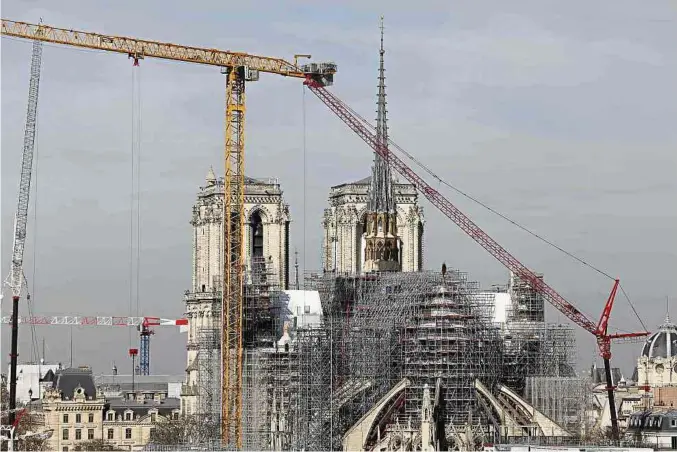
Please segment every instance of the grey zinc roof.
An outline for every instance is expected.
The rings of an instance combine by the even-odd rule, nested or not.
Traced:
[[[131,409],[136,414],[144,414],[151,409],[156,408],[160,414],[164,414],[172,412],[174,410],[180,409],[180,399],[176,398],[166,398],[160,401],[151,400],[137,401],[120,398],[110,398],[107,403],[107,410],[114,410],[117,412],[122,412]]]
[[[135,384],[162,384],[166,386],[169,383],[179,383],[183,382],[184,378],[183,376],[173,375],[134,375],[136,376],[128,375],[98,375],[95,379],[97,384],[102,385],[131,384],[133,380]]]
[[[333,188],[350,185],[366,186],[370,186],[372,176],[368,176],[361,179],[355,181],[342,183],[334,186],[330,188]],[[402,181],[396,176],[398,175],[393,175],[393,184],[399,186],[404,186],[411,185],[406,181]]]
[[[69,400],[73,398],[75,389],[79,386],[83,388],[86,398],[88,399],[96,397],[96,392],[93,375],[91,369],[70,368],[59,370],[56,374],[56,380],[53,387],[61,391],[63,399],[67,399]]]
[[[667,317],[665,324],[661,326],[659,330],[650,337],[645,344],[642,351],[643,356],[651,358],[665,358],[677,355],[677,328]]]

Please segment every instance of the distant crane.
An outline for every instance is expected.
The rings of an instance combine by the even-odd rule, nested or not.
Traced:
[[[10,354],[9,411],[8,421],[11,426],[15,422],[17,365],[18,351],[18,317],[19,303],[25,278],[23,270],[23,259],[27,230],[28,212],[35,139],[41,62],[42,48],[42,42],[33,41],[27,110],[17,203],[14,226],[13,246],[10,272],[5,283],[12,291],[11,349]]]
[[[138,352],[140,356],[138,375],[150,375],[150,336],[155,333],[149,327],[158,326],[178,326],[182,332],[187,331],[188,319],[168,319],[156,317],[98,316],[83,316],[57,315],[55,316],[31,316],[19,317],[16,324],[43,325],[84,326],[123,326],[134,327],[138,329],[140,338],[140,344]],[[0,324],[7,324],[12,323],[12,317],[8,316],[4,316],[0,318]],[[136,373],[136,369],[133,369],[133,373]]]
[[[649,332],[624,333],[620,334],[608,334],[608,324],[619,283],[616,279],[599,321],[595,323],[587,317],[528,268],[520,262],[481,229],[446,198],[431,186],[396,155],[389,150],[389,144],[405,152],[389,139],[387,143],[380,142],[373,126],[320,84],[315,83],[312,79],[307,79],[305,83],[314,94],[328,107],[354,132],[378,154],[382,156],[390,165],[421,192],[429,201],[473,239],[483,247],[493,256],[521,279],[529,283],[533,289],[543,294],[544,298],[568,318],[595,336],[601,356],[604,362],[612,428],[612,438],[617,441],[619,435],[617,415],[615,407],[614,392],[610,363],[611,353],[611,342],[615,340],[627,342],[641,341]]]

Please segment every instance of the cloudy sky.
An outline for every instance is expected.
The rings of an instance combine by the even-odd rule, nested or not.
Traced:
[[[603,1],[417,2],[415,12],[407,2],[371,1],[314,2],[114,1],[3,1],[2,17],[68,28],[290,58],[296,53],[311,53],[316,60],[333,60],[340,66],[333,91],[363,116],[374,118],[379,15],[385,15],[389,122],[392,138],[448,181],[612,275],[617,276],[650,330],[664,321],[667,296],[677,317],[677,126],[677,9],[673,1]],[[41,314],[130,315],[130,207],[134,98],[140,96],[141,214],[139,302],[142,315],[177,317],[183,314],[182,293],[190,284],[191,252],[190,207],[210,165],[222,168],[224,79],[216,68],[147,59],[136,70],[125,56],[45,45],[42,69],[36,165],[25,269],[34,298],[33,311]],[[267,74],[247,88],[246,174],[279,177],[293,216],[292,247],[298,249],[303,270],[320,267],[320,219],[330,186],[369,175],[370,150],[297,81]],[[595,320],[613,283],[447,189],[440,187],[462,210],[529,267],[544,273],[548,282]],[[18,173],[23,138],[31,43],[2,37],[2,275],[8,272]],[[506,281],[507,271],[424,200],[426,218],[426,267],[439,268],[442,262],[465,271],[485,286]],[[73,363],[92,365],[96,373],[108,372],[113,362],[126,374],[131,366],[125,352],[138,338],[126,329],[82,328],[73,330]],[[153,373],[183,373],[185,337],[168,328],[153,336]],[[69,362],[69,328],[38,327],[35,334],[46,339],[47,360]],[[625,330],[642,329],[626,299],[620,296],[611,323]],[[591,336],[578,334],[579,364],[586,367],[597,357]],[[615,347],[616,364],[630,374],[639,345]],[[20,360],[31,359],[30,329],[22,329]],[[3,369],[6,361],[9,332],[3,325]],[[564,316],[549,312],[551,322],[565,322]],[[7,296],[2,305],[3,316],[11,312]],[[305,111],[306,149],[303,153]]]

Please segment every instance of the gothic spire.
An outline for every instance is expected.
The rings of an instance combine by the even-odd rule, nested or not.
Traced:
[[[372,169],[372,177],[370,189],[369,206],[370,212],[385,212],[394,213],[395,209],[393,193],[391,169],[388,160],[375,153]],[[381,29],[379,74],[378,81],[377,112],[377,124],[376,128],[378,141],[383,147],[388,148],[387,116],[385,82],[384,53],[384,36],[383,17],[381,17],[380,31]]]

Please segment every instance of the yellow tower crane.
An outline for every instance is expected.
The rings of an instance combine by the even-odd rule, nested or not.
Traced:
[[[185,46],[168,43],[57,28],[42,24],[33,24],[2,19],[2,35],[71,46],[127,54],[137,66],[139,60],[148,57],[221,67],[226,79],[224,177],[223,227],[224,235],[223,245],[222,318],[222,407],[221,434],[223,443],[242,448],[243,312],[244,245],[243,241],[244,219],[244,152],[245,82],[258,80],[260,72],[264,72],[312,81],[323,86],[332,85],[337,66],[333,63],[311,63],[299,66],[296,59],[310,55],[295,55],[293,64],[283,59],[215,49]]]

